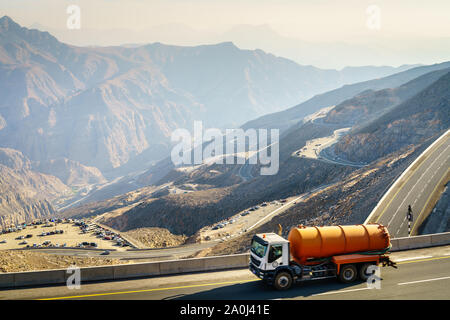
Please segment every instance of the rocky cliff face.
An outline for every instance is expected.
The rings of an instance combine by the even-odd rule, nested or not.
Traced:
[[[355,162],[370,162],[411,144],[419,144],[430,137],[439,135],[450,127],[450,71],[426,88],[411,98],[400,104],[379,118],[368,125],[344,137],[335,147],[335,152],[341,156]]]
[[[59,159],[54,159],[43,162],[34,162],[32,166],[34,170],[45,174],[52,175],[60,179],[65,184],[71,186],[80,186],[105,183],[106,181],[101,172],[97,168],[85,166],[75,161],[65,158],[61,158]]]
[[[21,153],[16,150],[0,148],[0,226],[4,226],[12,224],[27,222],[37,218],[48,217],[55,214],[56,212],[50,201],[57,198],[70,194],[71,190],[57,178],[53,176],[40,173],[31,170],[31,161]]]

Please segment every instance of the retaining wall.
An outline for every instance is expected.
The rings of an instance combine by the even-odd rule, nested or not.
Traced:
[[[203,272],[247,268],[249,260],[249,253],[241,254],[221,256],[199,258],[175,260],[106,266],[80,268],[82,282],[105,280],[112,280],[127,279],[141,277],[148,277],[196,272]],[[67,280],[72,274],[67,272],[65,268],[56,270],[50,270],[12,273],[0,273],[0,288],[13,288],[25,286],[34,286],[52,284],[65,284]],[[444,233],[392,239],[391,241],[392,247],[391,251],[398,251],[444,245],[450,245],[450,232]]]

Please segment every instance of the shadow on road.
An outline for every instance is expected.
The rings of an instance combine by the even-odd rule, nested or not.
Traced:
[[[302,297],[306,298],[314,295],[342,289],[351,288],[361,285],[361,282],[357,282],[350,284],[344,284],[340,283],[335,280],[319,280],[317,281],[307,282],[299,284],[294,284],[288,291],[277,291],[273,288],[264,284],[262,281],[258,281],[231,285],[203,291],[191,294],[187,294],[182,297],[176,298],[174,299],[189,300],[241,300],[239,299],[252,300],[285,299]]]

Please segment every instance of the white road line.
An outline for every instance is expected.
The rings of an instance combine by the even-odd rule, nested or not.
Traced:
[[[387,225],[388,228],[396,216],[399,210],[403,207],[403,203],[404,203],[416,186],[422,179],[429,170],[429,169],[433,167],[434,163],[443,155],[444,155],[447,150],[450,146],[449,144],[440,154],[439,154],[426,170],[422,173],[408,193],[404,198],[402,202],[398,207],[394,214],[390,220]],[[436,170],[433,175],[433,178],[437,171],[437,170]],[[421,191],[420,195],[422,193]]]
[[[369,288],[365,287],[365,288],[352,289],[348,290],[333,291],[317,294],[311,295],[314,296],[326,295],[333,294],[343,293],[352,292],[366,290],[371,290],[371,288]]]
[[[403,285],[419,283],[426,282],[435,281],[439,280],[450,279],[450,276],[446,277],[445,277],[429,279],[414,281],[410,282],[398,283],[398,285]]]
[[[423,259],[427,258],[431,258],[433,256],[418,256],[416,257],[412,257],[406,258],[396,259],[393,261],[398,262],[412,260]]]

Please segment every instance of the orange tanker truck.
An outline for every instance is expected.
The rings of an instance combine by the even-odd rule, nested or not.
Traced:
[[[390,238],[387,228],[379,224],[369,224],[365,225],[330,226],[318,227],[306,227],[301,225],[291,230],[287,240],[275,233],[257,234],[252,238],[249,268],[254,274],[279,290],[288,290],[293,283],[311,280],[331,278],[337,278],[346,284],[359,278],[365,282],[374,271],[369,266],[379,265],[396,267],[387,254],[390,248]]]

